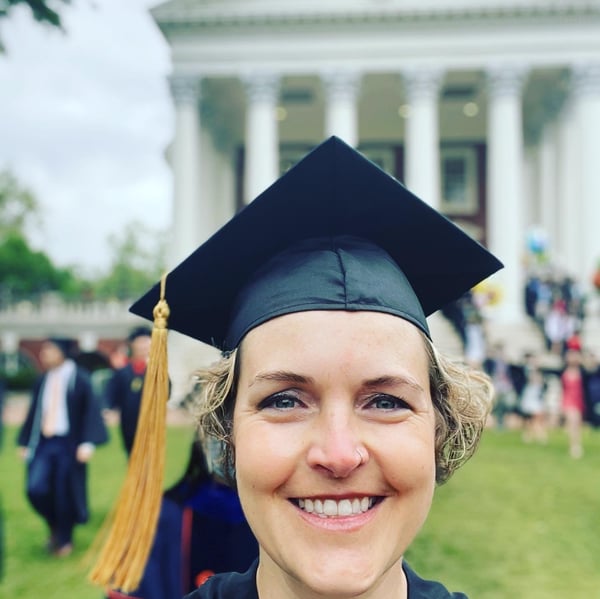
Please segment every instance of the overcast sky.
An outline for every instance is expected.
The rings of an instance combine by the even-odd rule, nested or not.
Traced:
[[[128,222],[141,221],[156,229],[167,229],[171,216],[171,175],[163,153],[172,137],[174,117],[166,79],[170,69],[168,46],[148,13],[148,7],[158,4],[157,0],[74,0],[70,5],[60,6],[67,35],[35,22],[25,9],[15,11],[11,17],[0,21],[0,33],[7,51],[0,59],[0,169],[8,168],[16,174],[22,184],[33,191],[41,204],[43,221],[41,229],[33,239],[33,244],[42,249],[60,266],[76,265],[92,273],[107,265],[107,235],[120,232]]]

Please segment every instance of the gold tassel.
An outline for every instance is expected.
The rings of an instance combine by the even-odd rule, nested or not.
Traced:
[[[127,473],[114,512],[111,516],[112,526],[96,563],[90,574],[91,581],[105,588],[120,589],[125,592],[131,592],[139,586],[154,538],[162,500],[166,437],[166,408],[169,395],[169,385],[167,355],[167,322],[169,315],[169,308],[165,298],[166,274],[161,278],[160,299],[153,311],[154,324],[151,337],[150,355],[144,382],[139,419]]]

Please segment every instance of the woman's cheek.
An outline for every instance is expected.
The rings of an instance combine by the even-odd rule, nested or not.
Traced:
[[[289,430],[287,425],[260,422],[251,424],[240,424],[234,437],[236,461],[236,470],[240,477],[248,477],[254,486],[268,486],[279,478],[284,479],[301,459],[301,442],[297,439],[298,435]]]

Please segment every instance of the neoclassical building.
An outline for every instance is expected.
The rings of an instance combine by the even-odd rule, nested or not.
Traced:
[[[174,176],[172,265],[179,261],[243,205],[272,183],[283,170],[329,135],[339,135],[406,184],[408,188],[477,237],[504,261],[506,268],[494,279],[503,296],[494,314],[500,322],[517,322],[521,316],[527,233],[535,226],[546,234],[552,259],[587,286],[600,255],[600,0],[170,0],[150,11],[170,46],[172,57],[171,89],[176,115],[176,131],[168,153]]]

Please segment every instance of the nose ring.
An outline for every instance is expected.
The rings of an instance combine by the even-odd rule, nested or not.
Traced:
[[[358,448],[356,448],[356,452],[358,456],[359,460],[358,464],[356,465],[358,466],[362,465],[364,461],[364,457],[360,449]]]

